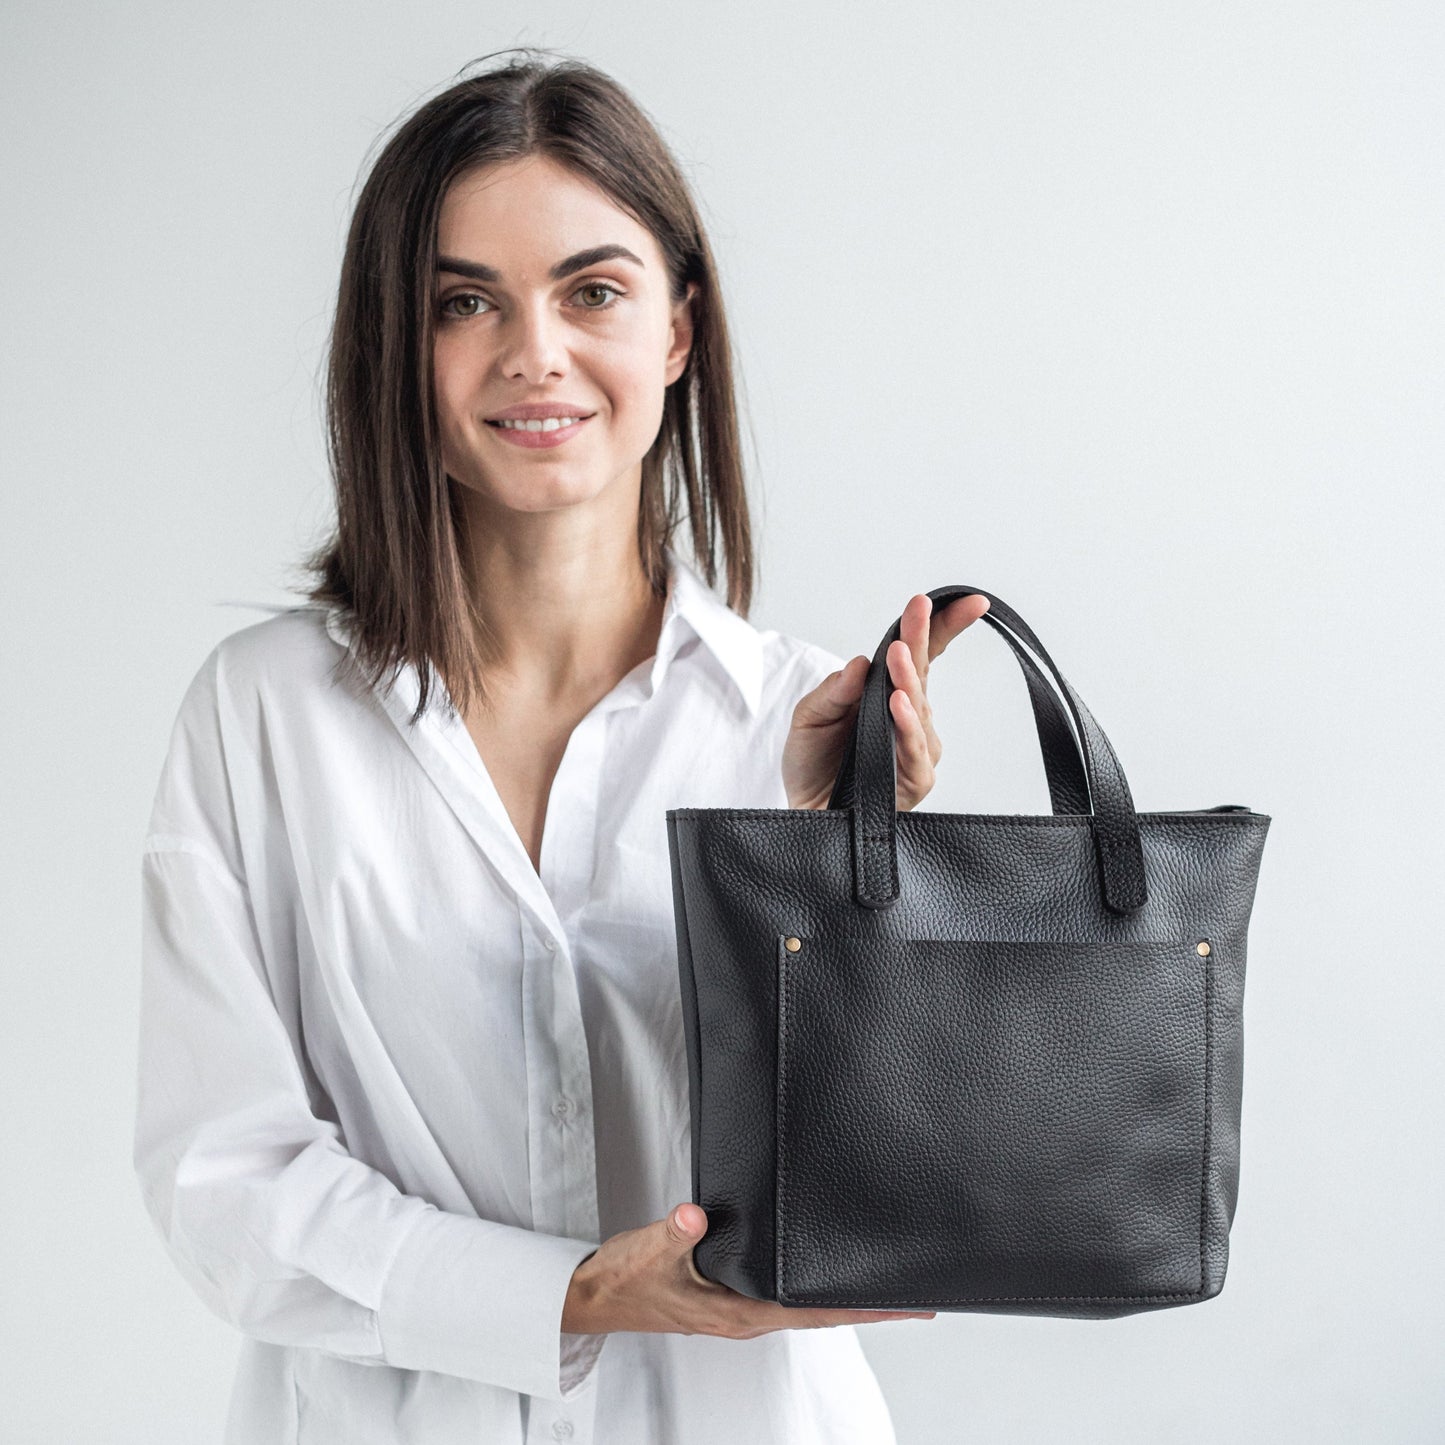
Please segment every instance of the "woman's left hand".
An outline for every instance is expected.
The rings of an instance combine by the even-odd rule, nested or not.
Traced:
[[[910,810],[931,791],[943,746],[934,728],[925,688],[929,665],[958,634],[989,609],[987,599],[977,593],[953,600],[934,618],[927,593],[912,596],[902,614],[899,639],[890,645],[886,659],[895,688],[889,699],[897,743],[897,810]],[[832,793],[871,662],[868,655],[859,655],[831,674],[797,703],[782,758],[782,772],[790,809],[824,809]]]

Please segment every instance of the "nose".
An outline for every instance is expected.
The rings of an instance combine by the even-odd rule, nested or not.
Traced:
[[[501,342],[500,364],[507,378],[519,378],[536,385],[551,377],[564,376],[568,368],[564,322],[555,314],[546,298],[539,298],[531,303],[517,306],[509,316],[503,318],[499,331]]]

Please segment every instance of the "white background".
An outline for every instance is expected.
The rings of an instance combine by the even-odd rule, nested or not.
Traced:
[[[913,592],[958,582],[1000,594],[1030,621],[1111,736],[1141,810],[1240,802],[1273,816],[1250,937],[1241,1187],[1226,1289],[1206,1305],[1100,1323],[955,1315],[863,1330],[904,1441],[1426,1441],[1445,1435],[1442,1315],[1440,592],[1445,9],[1377,0],[821,5],[659,3],[63,5],[10,2],[1,16],[3,342],[4,928],[0,1138],[0,1437],[13,1444],[187,1445],[219,1439],[237,1337],[187,1292],[143,1211],[129,1162],[138,976],[139,846],[169,728],[185,686],[216,639],[261,617],[221,603],[288,600],[289,570],[328,515],[317,384],[351,194],[378,134],[477,56],[520,42],[580,55],[615,75],[656,119],[694,184],[718,255],[742,372],[763,571],[753,619],[849,654],[872,651]],[[980,625],[936,664],[931,689],[946,750],[929,808],[1047,812],[1023,680],[1002,641]]]

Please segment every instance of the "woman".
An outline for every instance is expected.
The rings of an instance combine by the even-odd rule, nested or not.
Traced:
[[[525,58],[441,93],[399,127],[370,172],[351,223],[332,340],[327,407],[338,524],[311,562],[309,603],[228,636],[207,658],[181,704],[145,843],[141,1073],[134,1159],[147,1203],[176,1264],[209,1306],[245,1334],[226,1436],[229,1442],[725,1442],[890,1441],[887,1410],[850,1325],[912,1314],[790,1309],[749,1299],[699,1276],[690,1255],[708,1220],[690,1200],[688,1105],[664,816],[668,806],[824,807],[869,665],[746,623],[753,567],[723,310],[712,258],[684,180],[652,125],[616,84],[586,65]],[[926,794],[940,750],[924,695],[928,661],[987,605],[968,597],[934,618],[920,593],[889,656],[902,808]],[[683,504],[700,573],[674,548]],[[717,540],[726,560],[729,604],[712,594]]]

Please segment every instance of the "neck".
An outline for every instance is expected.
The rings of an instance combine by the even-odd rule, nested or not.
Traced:
[[[600,696],[656,650],[666,600],[653,592],[638,554],[635,514],[624,527],[571,528],[554,525],[557,516],[531,515],[522,528],[488,528],[469,539],[464,552],[470,592],[485,625],[481,641],[490,686],[497,692],[547,703],[565,704],[568,699]]]

